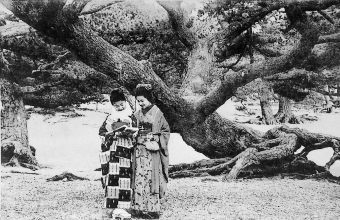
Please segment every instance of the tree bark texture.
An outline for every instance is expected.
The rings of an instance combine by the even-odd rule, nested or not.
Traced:
[[[297,121],[293,121],[296,120],[296,119],[292,112],[292,106],[291,102],[288,98],[281,96],[279,96],[279,107],[278,111],[275,115],[275,119],[276,119],[278,123],[290,123],[295,124],[300,123]]]
[[[23,101],[22,93],[18,85],[11,83],[4,78],[0,78],[1,86],[1,100],[2,104],[1,115],[1,162],[9,165],[16,166],[20,165],[31,168],[35,168],[38,164],[33,152],[28,142],[28,136],[26,115],[24,106]]]
[[[340,138],[328,135],[311,133],[304,129],[294,128],[290,128],[286,126],[280,126],[267,131],[262,137],[263,141],[251,145],[244,151],[233,158],[219,159],[212,160],[208,163],[204,161],[195,163],[191,165],[184,165],[182,164],[174,166],[169,169],[170,173],[170,177],[177,178],[193,176],[217,175],[225,173],[224,181],[229,181],[234,179],[238,176],[250,176],[254,177],[259,176],[271,176],[280,173],[298,173],[313,177],[319,173],[329,173],[329,169],[340,156]],[[314,150],[326,147],[330,147],[334,150],[333,155],[329,162],[323,167],[317,165],[313,162],[307,160],[308,153]],[[306,147],[298,154],[293,153],[302,146]]]
[[[261,111],[263,119],[263,123],[268,125],[275,124],[276,124],[273,113],[271,104],[270,100],[271,101],[269,93],[270,92],[268,87],[263,84],[263,86],[261,86],[259,93],[260,103]]]

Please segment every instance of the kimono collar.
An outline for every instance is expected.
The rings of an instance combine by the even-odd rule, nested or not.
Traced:
[[[143,109],[141,109],[143,114],[145,115],[154,105],[154,104],[151,105]]]

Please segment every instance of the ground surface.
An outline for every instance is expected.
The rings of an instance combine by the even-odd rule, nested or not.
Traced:
[[[97,135],[98,129],[106,116],[103,112],[109,112],[110,106],[101,104],[99,112],[86,110],[78,111],[83,117],[71,118],[62,113],[52,117],[36,114],[32,114],[28,122],[30,144],[37,148],[37,158],[42,165],[50,167],[33,172],[25,169],[9,168],[1,167],[1,219],[11,220],[26,219],[101,219],[104,212],[102,205],[103,192],[99,181],[100,173],[93,170],[99,167],[98,155],[100,143]],[[340,220],[340,185],[323,181],[309,180],[299,180],[277,177],[266,179],[238,180],[231,183],[224,183],[220,181],[222,177],[213,177],[204,182],[205,178],[191,178],[170,180],[167,195],[163,203],[163,214],[161,219],[193,219],[197,220],[204,219],[330,219]],[[191,162],[206,157],[195,152],[183,142],[179,134],[171,134],[170,145],[170,163]],[[333,135],[340,136],[340,114],[336,112],[332,114],[319,114],[320,120],[316,122],[296,125],[314,132],[320,132]],[[89,178],[89,181],[55,182],[47,182],[46,179],[65,171],[69,171],[79,176]],[[235,103],[229,103],[218,110],[220,114],[231,119],[247,117],[241,113],[235,110]],[[322,166],[327,162],[333,152],[329,149],[313,152],[308,156]],[[332,168],[332,174],[340,175],[339,160]],[[265,131],[274,126],[267,126],[251,125],[252,127]],[[254,105],[253,110],[259,113],[259,106]],[[85,107],[92,109],[94,105],[90,105]]]
[[[202,178],[186,178],[188,179],[170,180],[167,197],[163,203],[163,214],[161,219],[177,220],[219,219],[313,219],[332,219],[336,220],[340,219],[340,186],[336,184],[311,180],[298,180],[274,178],[268,179],[240,180],[236,182],[226,183],[211,181],[202,182]],[[2,178],[2,194],[1,219],[91,219],[102,219],[102,213],[101,204],[103,195],[99,181],[46,182],[46,175],[15,174],[4,174]]]

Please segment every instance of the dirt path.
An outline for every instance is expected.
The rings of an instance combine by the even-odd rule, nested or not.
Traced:
[[[236,182],[228,183],[221,182],[219,178],[213,178],[218,181],[211,181],[202,182],[202,178],[187,178],[183,179],[170,180],[168,193],[163,203],[163,214],[161,219],[177,220],[236,219],[340,219],[340,186],[332,183],[309,180],[298,180],[274,178],[268,179],[240,180]],[[92,219],[102,219],[102,191],[99,181],[46,182],[46,178],[51,176],[41,175],[2,173],[1,201],[1,219],[7,220],[22,219]]]

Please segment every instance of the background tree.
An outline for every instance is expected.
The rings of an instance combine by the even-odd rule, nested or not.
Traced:
[[[26,121],[27,115],[23,104],[49,108],[52,108],[88,102],[92,100],[99,100],[103,93],[109,93],[111,88],[116,85],[114,81],[79,62],[74,59],[68,51],[58,46],[46,44],[37,34],[35,30],[11,15],[5,14],[0,32],[1,57],[1,100],[3,107],[1,114],[1,125],[2,131],[1,140],[2,164],[13,166],[24,166],[33,169],[38,169],[38,163],[35,158],[35,147],[29,146]]]
[[[154,72],[149,62],[140,62],[110,44],[91,30],[79,17],[97,11],[88,9],[87,2],[75,1],[66,3],[62,1],[41,2],[33,4],[29,1],[18,2],[2,1],[14,14],[34,28],[63,45],[75,54],[82,62],[113,78],[131,92],[139,82],[151,83],[156,95],[156,103],[163,112],[171,127],[172,131],[180,133],[184,141],[196,150],[211,158],[227,158],[212,161],[214,165],[220,164],[207,169],[198,169],[185,173],[198,173],[202,172],[219,173],[231,170],[225,179],[234,179],[246,167],[256,164],[265,164],[269,161],[274,161],[294,163],[297,156],[301,156],[305,157],[311,150],[329,147],[334,148],[334,154],[329,163],[325,166],[324,171],[328,171],[329,167],[339,158],[339,138],[320,134],[314,134],[304,130],[282,127],[272,129],[265,134],[240,125],[223,118],[214,111],[235,94],[237,88],[243,86],[257,78],[264,77],[287,72],[305,62],[320,38],[320,33],[306,12],[324,10],[340,3],[335,0],[327,0],[320,2],[305,0],[300,1],[259,4],[252,3],[247,5],[226,1],[222,5],[230,8],[230,22],[220,29],[205,25],[212,22],[216,17],[201,19],[202,12],[195,14],[186,13],[182,8],[179,1],[166,1],[159,2],[167,12],[173,28],[179,39],[189,50],[186,76],[180,89],[180,94],[200,96],[200,98],[189,102],[171,90]],[[221,55],[230,54],[230,57],[237,53],[238,45],[243,45],[243,39],[252,33],[248,30],[257,22],[263,19],[272,12],[285,7],[288,24],[297,31],[300,36],[299,41],[294,43],[291,49],[282,55],[264,61],[252,62],[244,66],[238,71],[234,71],[227,68],[219,71],[215,67],[215,58]],[[307,161],[310,173],[315,173],[318,168]],[[293,153],[303,145],[305,147],[303,153],[299,155]],[[208,88],[209,93],[204,95],[201,90],[196,89],[202,87]],[[217,82],[209,79],[218,78],[220,72],[224,77]],[[233,10],[239,6],[243,10]],[[330,36],[323,36],[329,40]],[[37,6],[41,10],[35,10]],[[228,157],[234,157],[230,161]]]

